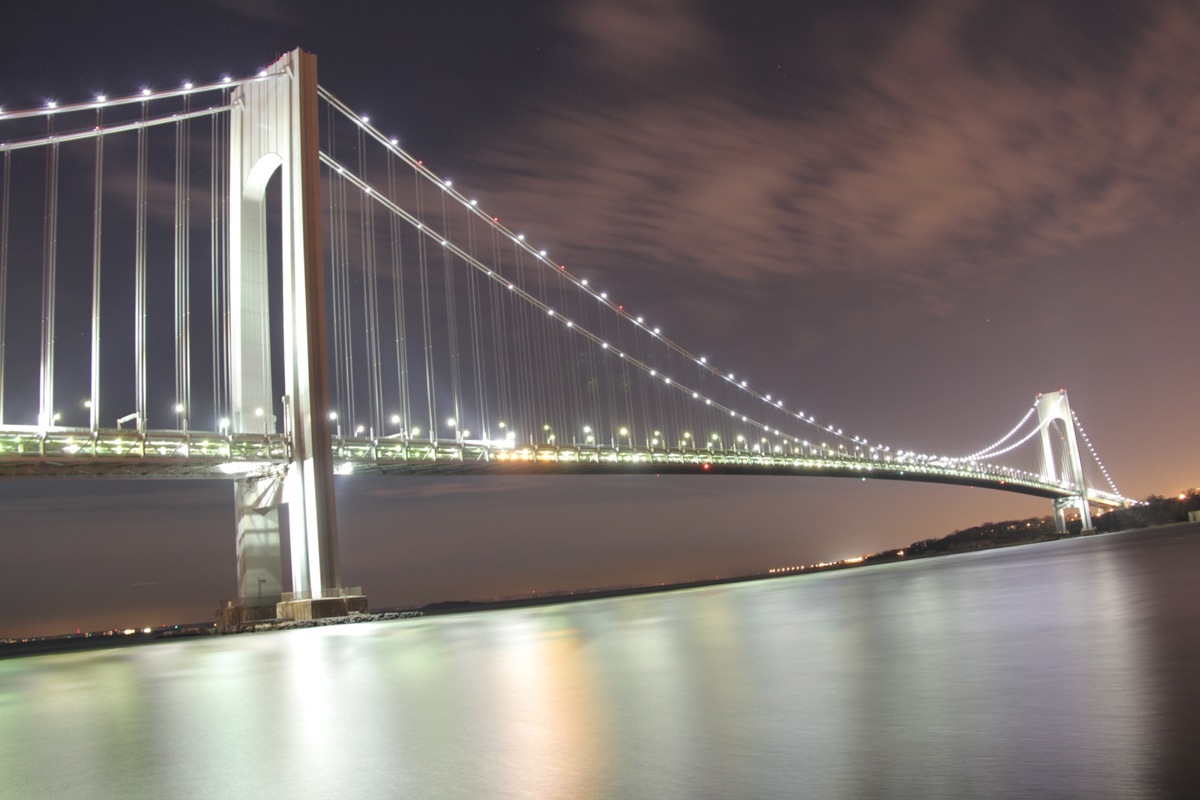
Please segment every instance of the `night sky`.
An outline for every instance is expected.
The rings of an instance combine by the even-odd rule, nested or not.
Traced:
[[[1040,392],[1064,388],[1123,494],[1139,498],[1200,485],[1195,418],[1200,391],[1200,13],[1192,2],[811,0],[787,3],[590,0],[497,3],[72,2],[5,3],[0,39],[0,105],[10,110],[113,94],[252,73],[297,45],[318,55],[321,84],[425,161],[567,263],[653,316],[675,340],[873,441],[934,453],[971,453],[1006,433]],[[373,607],[728,575],[873,552],[988,521],[1048,514],[1049,501],[968,488],[826,479],[633,476],[592,478],[337,478],[343,584],[363,586]],[[226,482],[0,482],[0,636],[203,620],[236,589],[232,489]]]

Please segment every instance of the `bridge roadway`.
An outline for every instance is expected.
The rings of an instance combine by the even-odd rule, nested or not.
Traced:
[[[740,450],[588,445],[525,445],[502,442],[351,437],[333,437],[334,472],[349,475],[618,474],[646,473],[848,477],[899,480],[981,487],[1046,498],[1073,497],[1073,489],[1006,467],[984,463],[958,464],[889,455],[873,459],[839,455],[819,456],[812,453],[762,453]],[[269,474],[286,468],[291,456],[288,436],[276,433],[259,434],[165,430],[99,429],[22,426],[0,427],[0,477],[232,479]],[[1116,495],[1089,489],[1089,502],[1117,508],[1128,502]]]

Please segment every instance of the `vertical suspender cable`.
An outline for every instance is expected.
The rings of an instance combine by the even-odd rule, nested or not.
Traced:
[[[571,389],[571,410],[573,422],[572,440],[587,442],[586,433],[582,430],[582,426],[594,427],[594,420],[585,419],[584,406],[584,397],[590,383],[586,366],[592,350],[592,343],[585,343],[582,348],[583,352],[581,356],[577,337],[568,335],[566,346],[566,369],[572,380]],[[568,293],[565,279],[560,275],[557,280],[561,307],[566,311],[568,307]],[[580,324],[586,321],[580,318]]]
[[[340,231],[337,224],[336,211],[336,202],[340,180],[337,176],[330,174],[329,187],[329,216],[328,233],[330,245],[329,267],[331,275],[330,283],[332,299],[333,323],[332,327],[333,337],[333,355],[334,363],[331,371],[334,378],[333,396],[331,400],[334,406],[333,413],[339,414],[349,421],[349,417],[343,401],[344,395],[342,384],[343,372],[341,367],[342,363],[340,319],[339,240]]]
[[[567,427],[570,423],[565,419],[563,398],[564,394],[563,386],[566,375],[563,371],[560,356],[562,340],[570,331],[563,326],[559,320],[534,312],[539,327],[544,329],[546,335],[537,337],[544,345],[544,367],[540,372],[547,397],[548,409],[546,415],[549,420],[553,430],[555,444],[559,444],[564,439],[569,442],[572,438]],[[541,268],[542,264],[535,258],[534,265],[538,280],[538,297],[548,305],[553,305],[547,289],[545,277],[546,270]]]
[[[4,420],[5,371],[7,287],[9,247],[9,229],[11,170],[11,151],[5,151],[4,156],[4,171],[3,180],[0,184],[0,425]]]
[[[498,423],[504,423],[505,428],[497,431],[498,438],[506,438],[514,422],[509,347],[511,343],[511,337],[506,335],[510,329],[505,311],[508,292],[501,288],[497,281],[489,281],[489,291],[492,309],[492,327],[491,334],[495,376],[497,392]],[[491,263],[499,268],[499,242],[498,235],[494,227],[489,225],[492,250]]]
[[[43,290],[39,426],[52,426],[55,422],[54,397],[55,314],[58,195],[59,144],[53,141],[47,148],[45,180],[45,199],[43,267]],[[48,115],[47,120],[48,133],[53,133],[53,115]]]
[[[407,432],[411,427],[411,410],[408,383],[408,358],[405,325],[406,318],[404,302],[405,298],[404,285],[402,234],[403,227],[395,214],[389,214],[389,224],[392,264],[392,287],[393,299],[399,412],[401,428],[404,433],[404,438],[410,438]],[[396,197],[395,162],[390,153],[387,160],[388,170],[388,189],[389,197]]]
[[[346,398],[343,340],[341,262],[341,238],[344,232],[340,224],[339,213],[344,207],[344,203],[339,202],[344,196],[344,188],[340,177],[331,173],[329,185],[329,225],[330,257],[329,261],[333,319],[334,366],[331,370],[334,377],[333,411],[341,416],[335,428],[340,433],[343,424],[350,424],[352,416],[351,407]],[[334,152],[336,145],[336,118],[331,105],[327,110],[327,126],[330,152]]]
[[[380,345],[379,340],[378,278],[376,270],[376,257],[374,223],[375,202],[369,193],[359,192],[359,200],[361,204],[360,229],[362,240],[362,269],[365,337],[368,385],[368,423],[373,437],[383,430]],[[366,181],[366,152],[368,144],[363,128],[359,125],[358,134],[359,164],[359,177]]]
[[[337,240],[341,242],[338,254],[342,287],[342,353],[345,360],[342,366],[346,388],[346,407],[348,411],[350,427],[358,429],[358,404],[355,397],[354,386],[354,309],[350,302],[350,264],[349,181],[343,180],[340,184],[337,208],[337,223],[341,233]]]
[[[103,191],[103,171],[104,135],[96,136],[95,149],[95,158],[93,223],[92,301],[91,346],[89,416],[89,429],[94,432],[99,428],[100,401],[100,391],[101,279],[101,262]],[[102,128],[102,109],[97,109],[96,126],[98,130]]]
[[[463,428],[465,423],[462,417],[462,399],[457,314],[452,255],[447,247],[443,246],[442,251],[446,315],[448,335],[448,345],[450,360],[450,373],[451,389],[456,439]],[[451,235],[447,212],[446,189],[443,185],[440,192],[443,227],[442,235],[444,241],[448,241]]]
[[[339,296],[341,301],[340,313],[343,360],[342,368],[343,374],[344,401],[348,416],[348,424],[352,431],[355,429],[357,416],[354,377],[353,316],[351,302],[351,292],[349,231],[348,186],[349,182],[344,179],[338,182],[337,209],[338,214],[337,219],[339,248],[336,258],[339,269],[335,276],[340,282]]]
[[[145,127],[139,127],[137,139],[136,201],[135,214],[135,380],[136,418],[139,431],[145,431],[147,423],[146,363],[147,359],[146,266],[147,235],[146,226],[147,196],[147,144]],[[146,119],[148,103],[142,102],[142,120]]]
[[[429,285],[426,238],[422,232],[418,232],[417,238],[423,334],[424,362],[426,381],[426,391],[430,442],[436,440],[437,436],[435,401],[436,397],[434,384],[432,326],[430,310]],[[420,173],[414,172],[415,192],[418,220],[424,220],[422,197],[422,178]]]
[[[468,269],[467,274],[470,316],[470,334],[473,370],[475,385],[475,399],[480,428],[481,438],[492,439],[491,421],[486,399],[483,348],[481,329],[483,311],[479,296],[479,277],[477,269]],[[475,223],[475,215],[468,213],[467,218],[469,252],[472,258],[478,260]]]
[[[625,404],[624,413],[630,429],[628,444],[632,447],[632,425],[634,417],[630,381],[628,360],[621,357],[621,375],[620,382],[623,387]],[[618,337],[622,328],[620,319],[617,319],[617,325]],[[622,343],[620,346],[623,354],[626,348]]]
[[[175,250],[174,269],[175,291],[175,403],[182,406],[184,416],[190,413],[190,356],[189,237],[190,225],[189,212],[190,132],[188,120],[176,122],[175,185],[175,230],[174,242]],[[184,98],[184,113],[188,111],[188,99]]]
[[[606,361],[611,354],[610,350],[602,349],[598,354],[595,347],[586,347],[584,351],[585,387],[586,398],[584,404],[589,423],[593,429],[595,443],[599,443],[601,435],[600,426],[602,419],[599,403],[601,386],[596,366],[597,357]],[[575,293],[579,303],[579,313],[582,325],[592,330],[591,318],[588,310],[591,304],[586,293],[581,288]],[[606,342],[607,338],[603,325],[604,313],[602,309],[598,318],[599,324],[596,329],[602,340]]]
[[[536,390],[536,344],[531,318],[535,312],[519,295],[514,294],[513,299],[519,324],[522,351],[518,356],[519,373],[521,380],[522,411],[527,420],[526,427],[530,434],[530,442],[535,445],[544,432],[542,427],[545,423],[538,402],[539,396]],[[520,249],[514,245],[515,274],[518,276],[515,282],[518,287],[525,286],[523,262]]]
[[[227,367],[228,363],[226,325],[226,274],[224,223],[225,218],[224,205],[227,201],[227,190],[222,178],[226,173],[221,155],[226,144],[224,138],[224,115],[211,115],[210,160],[210,232],[212,359],[212,380],[213,412],[219,421],[224,415],[229,405],[226,397],[228,382]]]

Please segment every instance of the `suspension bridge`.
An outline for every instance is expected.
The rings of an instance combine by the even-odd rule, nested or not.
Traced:
[[[695,473],[862,477],[967,485],[1050,498],[1061,532],[1069,507],[1091,528],[1091,506],[1127,506],[1062,391],[1041,394],[1006,435],[973,453],[950,457],[899,449],[838,427],[665,335],[659,327],[509,227],[462,188],[439,176],[317,83],[315,56],[296,50],[253,76],[69,103],[48,100],[37,108],[0,110],[0,477],[217,478],[233,481],[240,613],[249,618],[322,616],[366,608],[360,590],[340,585],[333,474]],[[285,534],[292,567],[288,593],[281,568]]]

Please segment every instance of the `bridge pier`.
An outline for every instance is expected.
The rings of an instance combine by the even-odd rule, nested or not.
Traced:
[[[279,595],[275,616],[288,620],[337,615],[366,608],[361,591],[340,587],[331,439],[325,313],[319,150],[318,93],[315,56],[295,49],[267,68],[262,80],[240,85],[232,95],[230,134],[229,252],[231,420],[234,433],[275,432],[272,354],[283,350],[283,430],[290,444],[287,472],[269,479],[270,489],[238,487],[239,602],[250,608],[247,597],[258,597],[256,582],[261,580]],[[273,173],[280,172],[282,231],[282,341],[271,341],[265,191]],[[281,506],[287,507],[292,592],[283,592],[279,562]]]
[[[234,481],[234,501],[237,533],[238,605],[241,621],[272,619],[277,616],[276,606],[282,598],[282,565],[280,511],[282,485],[278,475]]]

